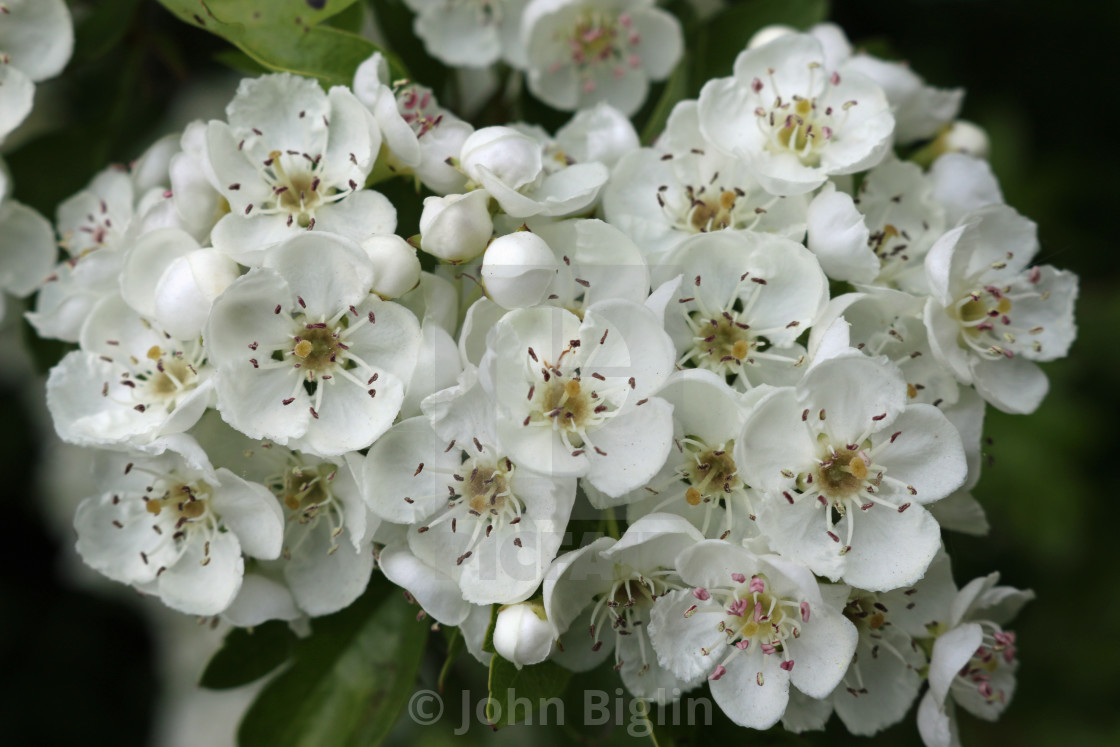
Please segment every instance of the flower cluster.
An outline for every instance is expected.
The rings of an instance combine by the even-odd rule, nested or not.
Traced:
[[[391,81],[380,54],[360,66],[352,87],[330,87],[286,73],[243,80],[223,120],[193,123],[127,168],[110,168],[59,208],[55,228],[68,257],[44,275],[30,320],[40,335],[78,344],[50,373],[46,399],[61,438],[97,450],[91,487],[75,518],[78,551],[90,566],[183,612],[249,626],[273,619],[298,621],[344,609],[364,591],[376,566],[442,625],[457,626],[480,662],[496,654],[522,668],[545,660],[581,672],[610,658],[631,695],[659,703],[705,684],[729,719],[749,728],[821,729],[833,711],[853,734],[872,734],[903,719],[927,682],[916,721],[930,747],[956,743],[955,707],[993,720],[1015,689],[1015,634],[1004,627],[1030,595],[982,577],[957,590],[942,543],[942,530],[985,534],[984,511],[968,492],[978,479],[984,408],[1029,414],[1047,393],[1040,363],[1065,355],[1073,339],[1077,277],[1035,261],[1036,225],[1005,204],[974,127],[955,121],[963,94],[929,87],[907,67],[854,52],[838,27],[765,28],[736,60],[732,76],[707,82],[698,99],[678,102],[657,142],[643,148],[628,116],[680,55],[677,23],[647,0],[413,1],[420,37],[454,64],[508,59],[543,101],[578,111],[555,135],[523,122],[474,129],[417,82]],[[426,187],[418,236],[398,236],[396,207],[375,186],[400,175]],[[581,544],[574,521],[587,517],[611,531]]]

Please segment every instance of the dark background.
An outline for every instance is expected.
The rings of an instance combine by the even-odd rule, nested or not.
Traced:
[[[1116,476],[1120,469],[1117,417],[1120,412],[1120,347],[1113,338],[1120,325],[1120,250],[1115,239],[1117,178],[1120,173],[1117,48],[1120,44],[1120,4],[1102,1],[1031,2],[996,0],[835,0],[832,15],[855,41],[885,41],[932,84],[968,88],[963,117],[982,124],[992,136],[992,161],[1008,202],[1040,224],[1041,260],[1079,273],[1082,284],[1078,307],[1079,337],[1068,359],[1046,366],[1053,389],[1039,411],[1028,417],[1005,416],[988,408],[989,463],[976,493],[988,512],[993,532],[983,539],[946,535],[958,583],[998,568],[1006,583],[1035,589],[1038,596],[1016,623],[1022,664],[1017,695],[1001,721],[993,725],[962,717],[964,744],[1113,745],[1120,743],[1120,599]],[[7,745],[146,744],[153,728],[152,709],[160,693],[151,635],[135,604],[76,584],[63,573],[70,538],[48,525],[34,480],[41,448],[31,424],[42,410],[31,373],[20,372],[3,386],[0,473],[4,478],[0,532],[0,725]],[[51,216],[58,201],[82,188],[97,169],[133,158],[157,135],[173,90],[219,68],[212,56],[226,48],[221,41],[181,25],[151,0],[111,0],[84,4],[94,12],[80,25],[77,54],[61,80],[48,87],[54,100],[47,129],[5,155],[13,171],[16,197]],[[919,745],[912,718],[876,737],[878,744]],[[856,743],[833,719],[827,734],[791,740],[808,744]],[[441,743],[449,740],[449,727],[422,732],[401,731],[396,740]],[[563,733],[510,732],[544,743],[569,740]],[[748,743],[771,741],[768,736],[738,733]],[[423,669],[428,680],[439,665],[438,656]],[[487,742],[490,731],[475,729],[470,736]],[[459,670],[480,669],[465,660]],[[0,357],[19,358],[11,348]],[[9,302],[9,319],[19,311]]]

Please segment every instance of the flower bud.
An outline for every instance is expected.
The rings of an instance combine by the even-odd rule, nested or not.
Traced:
[[[533,306],[543,301],[557,270],[557,261],[547,243],[540,237],[528,231],[520,231],[494,239],[484,254],[481,273],[488,294],[493,301],[504,308],[511,309]]]
[[[779,24],[773,24],[762,27],[748,41],[747,48],[752,49],[763,46],[773,40],[788,34],[797,33],[796,29],[790,26]]]
[[[938,139],[942,152],[961,152],[982,159],[988,159],[990,151],[990,141],[985,130],[974,123],[964,120],[954,120],[950,126]]]
[[[460,166],[474,182],[481,182],[479,167],[487,168],[502,182],[512,188],[517,189],[534,181],[543,169],[540,143],[510,127],[495,126],[480,129],[471,134],[463,144],[460,156]]]
[[[426,252],[441,259],[457,263],[475,258],[485,250],[494,226],[488,209],[489,195],[485,190],[476,190],[466,194],[455,194],[444,197],[433,196],[425,199],[423,212],[420,219],[421,249]]]
[[[387,235],[374,235],[364,241],[362,247],[372,261],[374,268],[373,292],[385,299],[396,298],[406,293],[419,283],[421,268],[415,249],[399,236],[386,234]]]
[[[519,603],[504,607],[499,611],[495,624],[493,638],[494,646],[497,653],[520,669],[525,665],[537,664],[548,658],[552,651],[555,638],[553,628],[544,617],[544,610],[540,606],[527,603]]]

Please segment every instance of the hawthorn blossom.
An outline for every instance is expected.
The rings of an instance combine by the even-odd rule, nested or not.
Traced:
[[[651,611],[657,599],[684,586],[676,572],[676,557],[704,537],[683,518],[666,514],[650,514],[631,524],[619,540],[603,537],[590,544],[557,558],[543,583],[544,609],[563,646],[563,654],[554,655],[555,662],[579,672],[591,668],[614,651],[615,667],[632,696],[664,703],[669,692],[691,689],[702,682],[702,676],[681,677],[663,666],[653,650],[648,633]]]
[[[47,403],[58,435],[69,443],[106,448],[162,450],[159,437],[188,431],[198,420],[213,399],[212,368],[206,364],[206,354],[198,337],[179,339],[155,327],[126,304],[118,294],[101,300],[92,310],[81,331],[80,349],[70,352],[51,370],[47,384]]]
[[[626,301],[608,300],[594,304],[585,311],[582,321],[570,312],[550,306],[508,312],[490,331],[486,352],[479,367],[481,385],[495,403],[496,434],[500,444],[517,464],[553,476],[580,476],[607,495],[617,496],[647,482],[664,462],[670,448],[672,432],[671,407],[655,394],[670,372],[673,358],[671,343],[652,311]]]
[[[998,718],[1014,694],[1018,664],[1015,633],[1004,628],[1027,601],[1034,598],[1034,592],[998,585],[999,573],[993,573],[972,581],[959,591],[941,618],[928,627],[934,638],[928,674],[929,688],[919,705],[917,720],[920,734],[927,747],[957,747],[960,743],[957,731],[955,707],[959,706],[978,718],[993,721]]]
[[[380,53],[376,53],[358,67],[353,84],[354,95],[372,114],[383,138],[385,149],[379,158],[384,158],[384,168],[395,174],[412,174],[437,194],[449,194],[462,191],[467,179],[446,160],[457,157],[465,140],[475,130],[471,125],[439,105],[430,88],[408,81],[390,82],[388,62]]]
[[[961,441],[956,429],[937,408],[922,404],[906,405],[906,386],[899,371],[882,358],[874,359],[852,351],[815,363],[795,388],[779,389],[764,397],[752,410],[735,445],[734,459],[763,498],[758,510],[758,524],[773,549],[789,560],[805,564],[815,573],[868,590],[883,591],[915,582],[925,571],[940,545],[938,524],[922,506],[945,497],[963,483],[967,469]]]
[[[772,194],[787,195],[807,193],[822,185],[829,176],[855,173],[875,166],[890,150],[895,123],[884,91],[872,81],[858,73],[828,72],[821,42],[807,34],[789,34],[740,54],[735,63],[734,77],[712,80],[705,85],[699,97],[699,118],[701,130],[718,148],[744,159],[764,189]]]
[[[620,159],[603,194],[603,210],[608,221],[622,229],[642,246],[648,256],[659,259],[693,234],[726,230],[774,233],[799,241],[805,230],[806,199],[800,195],[776,197],[763,190],[750,172],[745,161],[722,152],[709,142],[700,131],[697,102],[689,99],[676,104],[670,116],[665,130],[653,148],[633,149]]]
[[[203,334],[207,351],[217,371],[217,405],[227,423],[252,438],[263,438],[323,456],[333,456],[368,446],[392,424],[403,402],[405,386],[412,374],[419,349],[419,324],[409,310],[370,294],[374,269],[367,255],[355,244],[335,235],[312,233],[290,239],[266,254],[263,265],[236,280],[215,302]]]
[[[650,614],[649,635],[661,665],[686,681],[706,675],[714,698],[729,719],[740,725],[758,729],[769,728],[782,717],[790,697],[790,684],[812,698],[825,698],[841,679],[857,647],[858,631],[824,595],[822,588],[807,569],[772,555],[758,555],[747,549],[721,540],[706,540],[682,551],[675,561],[679,575],[687,586],[657,599]]]
[[[372,234],[393,233],[397,211],[383,195],[363,188],[381,146],[381,135],[372,116],[348,88],[337,86],[324,93],[316,81],[284,73],[243,80],[227,109],[229,123],[211,120],[206,131],[207,154],[217,182],[215,186],[230,205],[230,211],[214,227],[211,235],[214,246],[243,264],[259,265],[268,249],[302,231],[315,229],[338,234],[360,242]]]
[[[962,224],[940,238],[930,250],[925,265],[931,292],[923,313],[933,353],[963,385],[972,384],[984,399],[1005,412],[1030,413],[1039,405],[1049,386],[1046,377],[1036,363],[1064,357],[1076,334],[1073,311],[1079,284],[1076,275],[1047,266],[1029,266],[1039,248],[1035,224],[1004,205],[994,205],[975,211],[962,220]]]
[[[586,492],[595,506],[628,505],[627,516],[630,521],[650,513],[673,513],[684,517],[706,537],[738,541],[756,535],[753,492],[741,475],[733,456],[734,446],[750,406],[746,397],[732,389],[714,373],[698,369],[679,371],[673,375],[658,394],[673,407],[674,431],[673,447],[662,469],[644,486],[612,501],[591,488]]]
[[[674,309],[667,312],[666,327],[676,346],[678,365],[705,368],[729,379],[741,391],[762,383],[793,384],[802,376],[806,351],[794,341],[813,323],[827,301],[827,281],[813,255],[798,243],[776,236],[751,232],[720,232],[699,235],[685,242],[663,261],[666,267],[684,276]]]
[[[429,53],[451,67],[486,67],[502,59],[519,66],[524,56],[523,44],[519,34],[522,14],[529,0],[406,0],[406,5],[417,14],[413,24],[416,33]]]
[[[198,447],[188,439],[185,457],[170,451],[159,457],[129,461],[123,456],[108,457],[98,493],[82,501],[74,520],[78,551],[86,563],[115,581],[130,584],[147,593],[158,594],[166,605],[182,612],[204,616],[216,615],[228,607],[238,592],[244,571],[243,554],[263,559],[276,558],[280,552],[283,524],[279,506],[264,487],[250,483],[224,468],[213,470]]]
[[[674,16],[654,6],[653,0],[609,0],[590,5],[579,0],[531,0],[524,12],[521,31],[527,53],[528,85],[533,95],[550,105],[563,110],[575,110],[605,100],[628,116],[635,113],[646,98],[650,80],[662,80],[670,74],[682,54],[683,42],[680,24]]]

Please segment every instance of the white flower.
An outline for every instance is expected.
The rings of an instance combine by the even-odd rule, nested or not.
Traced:
[[[521,34],[526,46],[529,90],[548,105],[565,110],[576,110],[604,100],[627,115],[634,115],[646,98],[650,80],[662,80],[668,76],[681,56],[683,44],[681,26],[674,16],[653,6],[652,0],[608,0],[591,4],[576,0],[532,0],[524,12]]]
[[[226,469],[212,470],[195,443],[187,459],[171,451],[160,457],[127,462],[125,457],[108,457],[106,466],[112,466],[115,473],[98,486],[101,492],[82,501],[73,522],[78,535],[77,550],[85,562],[110,578],[159,595],[167,606],[191,614],[206,616],[220,613],[232,602],[240,587],[244,568],[243,554],[264,559],[276,558],[280,552],[283,524],[279,506],[264,487],[249,483]]]
[[[465,177],[447,162],[448,158],[457,157],[465,140],[473,131],[473,127],[439,105],[430,88],[407,82],[396,82],[390,88],[388,64],[379,52],[358,66],[353,85],[354,94],[371,112],[381,132],[387,152],[384,166],[392,173],[413,173],[429,188],[439,194],[461,192],[466,182]]]
[[[374,274],[370,290],[385,300],[398,298],[416,287],[420,280],[421,266],[415,248],[402,238],[394,234],[373,234],[360,243],[372,263]]]
[[[494,649],[497,653],[520,669],[525,665],[537,664],[547,659],[552,652],[555,638],[555,631],[544,616],[544,610],[538,604],[520,603],[500,608],[494,625],[493,638]]]
[[[432,395],[423,404],[430,417],[411,418],[395,426],[374,444],[364,462],[363,491],[371,510],[385,520],[410,526],[407,539],[412,555],[455,582],[465,600],[476,604],[511,603],[525,600],[535,591],[559,547],[575,497],[576,480],[539,475],[525,469],[495,442],[491,404],[468,371],[458,387]]]
[[[933,352],[962,384],[973,384],[984,399],[1005,412],[1028,413],[1037,408],[1048,388],[1047,378],[1034,361],[1050,361],[1064,356],[1075,336],[1073,309],[1078,289],[1077,275],[1048,266],[1027,267],[1039,249],[1035,224],[1008,207],[995,205],[976,211],[936,242],[927,256],[925,265],[931,291],[924,316]]]
[[[916,165],[889,157],[865,176],[855,200],[828,183],[810,205],[808,215],[808,246],[818,257],[826,273],[832,278],[859,284],[875,284],[923,294],[928,291],[923,264],[927,252],[946,227],[945,210],[934,200],[935,186]]]
[[[0,142],[26,118],[32,107],[35,84],[59,74],[69,60],[73,50],[74,38],[72,18],[64,0],[5,0],[0,10]]]
[[[710,144],[700,132],[695,100],[678,102],[670,116],[666,130],[654,148],[633,149],[620,159],[603,194],[604,213],[609,221],[625,231],[640,244],[651,258],[659,258],[686,238],[697,233],[725,230],[749,230],[779,234],[799,241],[804,235],[807,200],[801,196],[775,197],[764,191],[748,170],[746,162],[722,152]]]
[[[433,196],[425,198],[423,211],[420,218],[420,246],[423,251],[444,260],[457,263],[475,258],[485,251],[493,230],[493,224],[489,210],[489,194],[483,190],[477,190],[463,195]]]
[[[747,400],[712,372],[701,370],[685,370],[673,375],[658,394],[674,407],[674,446],[663,468],[644,487],[604,504],[601,495],[592,489],[587,491],[593,505],[629,504],[627,516],[630,521],[649,513],[664,512],[682,515],[706,537],[740,541],[756,534],[752,489],[743,481],[733,457],[734,443],[740,432],[748,410]]]
[[[797,242],[767,234],[727,231],[698,235],[682,244],[664,260],[665,268],[684,276],[674,309],[667,312],[666,326],[676,345],[678,365],[706,368],[730,379],[742,391],[760,383],[793,384],[801,377],[805,360],[804,350],[794,341],[812,324],[827,302],[828,282],[812,254]]]
[[[534,136],[512,127],[486,127],[475,132],[464,141],[460,157],[460,166],[474,184],[485,189],[511,217],[524,218],[536,215],[559,216],[570,215],[591,207],[610,174],[604,165],[595,162],[570,164],[561,157],[558,161],[551,152],[557,146],[544,133],[530,130]]]
[[[868,169],[878,163],[891,147],[894,123],[884,91],[871,80],[857,73],[829,73],[821,44],[812,36],[800,34],[784,35],[759,48],[743,52],[735,62],[734,77],[714,80],[704,86],[699,99],[700,129],[721,149],[745,159],[762,186],[773,194],[803,194],[818,187],[831,175],[849,174]]]
[[[941,536],[936,522],[922,506],[947,496],[964,482],[967,469],[961,441],[955,428],[938,409],[925,404],[906,405],[906,385],[899,371],[883,358],[873,359],[852,351],[815,363],[795,389],[780,389],[762,399],[748,417],[734,451],[735,462],[764,499],[758,510],[758,524],[773,550],[821,575],[869,590],[886,590],[913,583],[922,576],[938,548]]]
[[[734,723],[763,730],[779,721],[787,706],[790,683],[808,696],[821,699],[830,693],[842,677],[857,646],[857,631],[838,609],[823,598],[821,588],[808,570],[773,556],[758,556],[743,548],[724,541],[707,540],[682,551],[676,562],[681,579],[695,588],[674,591],[655,602],[650,618],[649,634],[661,665],[686,679],[707,675],[715,701]]]
[[[411,311],[370,294],[374,270],[367,255],[356,245],[338,236],[313,233],[290,239],[266,254],[264,265],[239,278],[215,302],[203,336],[212,362],[219,370],[217,383],[218,407],[227,422],[250,437],[271,439],[279,443],[327,457],[366,447],[390,426],[402,404],[405,385],[413,373],[419,346],[419,326]]]
[[[27,314],[27,318],[41,336],[76,343],[82,325],[96,302],[118,291],[124,249],[151,228],[147,223],[151,212],[162,213],[159,209],[146,211],[145,190],[151,195],[151,171],[160,172],[159,168],[148,168],[153,160],[144,155],[138,162],[135,174],[119,167],[109,167],[95,176],[87,187],[58,206],[56,224],[61,246],[70,254],[44,281],[36,300],[35,311]],[[160,150],[158,143],[152,150]]]
[[[672,346],[655,315],[646,308],[624,301],[606,300],[589,307],[581,320],[569,311],[551,307],[515,310],[505,315],[492,329],[480,367],[480,383],[495,403],[497,439],[517,464],[552,476],[582,476],[606,495],[616,496],[643,485],[661,468],[671,446],[672,428],[671,407],[654,395],[673,368]]]
[[[927,747],[959,747],[954,706],[960,706],[973,715],[988,721],[996,720],[1009,703],[1016,685],[1015,675],[1018,665],[1015,634],[1003,628],[1034,595],[1031,591],[998,586],[999,574],[993,573],[988,576],[975,579],[963,588],[953,600],[947,611],[929,630],[935,637],[929,667],[929,688],[919,707],[917,720],[920,734]]]
[[[502,59],[516,65],[520,64],[524,55],[523,46],[518,34],[525,5],[530,0],[406,0],[406,4],[416,13],[414,28],[429,54],[452,67],[486,67]]]
[[[210,121],[206,135],[208,156],[222,194],[232,209],[212,230],[213,245],[243,264],[259,265],[267,249],[305,229],[332,232],[360,242],[372,234],[394,232],[396,219],[395,209],[383,195],[362,188],[380,149],[381,137],[372,116],[347,88],[335,87],[325,94],[316,81],[283,73],[243,80],[227,110],[229,123]]]
[[[224,467],[267,488],[281,508],[284,520],[283,545],[278,559],[255,564],[234,604],[223,614],[240,625],[254,625],[269,619],[290,619],[301,614],[316,616],[333,613],[351,604],[366,588],[374,565],[372,543],[381,524],[367,509],[354,473],[360,457],[352,453],[339,458],[323,459],[293,451],[268,441],[256,441],[236,432],[211,411],[192,432],[214,460],[216,466]]]
[[[834,23],[821,23],[808,30],[823,45],[827,70],[842,73],[854,71],[866,76],[882,87],[890,102],[896,121],[896,139],[903,144],[932,137],[955,117],[960,108],[964,93],[963,89],[942,89],[929,86],[904,62],[893,62],[880,59],[864,52],[855,54],[844,31]],[[747,47],[753,49],[781,36],[796,33],[793,28],[781,26],[768,26],[755,33]]]
[[[51,371],[47,385],[47,403],[59,436],[70,443],[91,446],[163,450],[156,440],[161,436],[184,432],[193,426],[210,403],[213,395],[212,369],[207,365],[199,338],[178,339],[154,327],[116,295],[105,298],[94,307],[81,331],[81,350],[70,352]]]
[[[821,591],[841,601],[844,616],[854,624],[860,636],[854,657],[843,679],[828,700],[848,730],[855,735],[869,736],[903,719],[918,695],[927,661],[927,653],[917,641],[926,641],[930,635],[925,623],[942,614],[956,592],[952,579],[948,556],[940,551],[921,580],[912,586],[878,593],[835,585]]]
[[[650,613],[657,599],[672,591],[684,587],[676,571],[676,559],[682,551],[702,540],[702,535],[683,518],[666,514],[649,514],[631,525],[618,541],[605,537],[557,559],[543,584],[544,602],[547,617],[561,637],[564,652],[552,655],[555,662],[579,672],[591,668],[614,650],[615,667],[632,696],[664,703],[677,691],[692,688],[702,680],[702,676],[681,677],[663,666],[651,648],[649,634]]]

